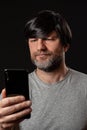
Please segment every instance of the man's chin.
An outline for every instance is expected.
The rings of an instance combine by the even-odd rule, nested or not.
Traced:
[[[37,59],[32,62],[37,66],[44,66],[42,67],[46,66],[49,66],[50,64],[49,60],[47,59],[40,58],[40,59],[37,60]]]
[[[48,68],[48,65],[45,63],[44,63],[40,62],[42,63],[38,62],[39,63],[34,62],[35,66],[38,68],[44,68],[42,69],[47,68]]]

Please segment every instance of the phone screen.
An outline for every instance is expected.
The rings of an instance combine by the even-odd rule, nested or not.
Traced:
[[[20,95],[24,95],[27,101],[28,99],[29,101],[29,91],[28,76],[28,72],[25,70],[21,70],[13,69],[15,70],[11,69],[4,69],[5,80],[6,94],[8,96]]]
[[[31,99],[29,97],[29,91],[28,76],[28,71],[26,70],[12,69],[4,69],[4,75],[5,81],[6,95],[7,97],[10,96],[22,95],[25,96],[26,101],[27,100]],[[30,118],[30,114],[24,117],[25,118]]]

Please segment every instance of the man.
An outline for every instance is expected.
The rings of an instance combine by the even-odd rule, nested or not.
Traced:
[[[24,97],[22,96],[12,97],[6,98],[6,93],[5,88],[2,92],[2,99],[0,102],[0,126],[1,126],[0,130],[82,130],[86,130],[87,118],[87,98],[86,100],[87,94],[87,75],[80,72],[78,72],[68,67],[67,66],[65,62],[65,54],[69,48],[71,43],[72,36],[70,28],[68,24],[64,18],[59,14],[52,11],[45,10],[38,13],[38,15],[28,22],[27,23],[25,27],[25,34],[26,40],[29,46],[30,53],[32,62],[36,65],[36,69],[31,73],[29,75],[29,85],[31,101],[25,101]],[[21,120],[25,115],[31,113],[31,118],[29,119]],[[22,109],[24,109],[23,111],[17,112],[18,111]],[[31,106],[31,102],[32,100],[32,104]]]

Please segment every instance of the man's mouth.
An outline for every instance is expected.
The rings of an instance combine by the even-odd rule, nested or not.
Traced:
[[[36,59],[43,59],[44,60],[45,59],[50,55],[46,53],[42,53],[37,55],[36,54]]]

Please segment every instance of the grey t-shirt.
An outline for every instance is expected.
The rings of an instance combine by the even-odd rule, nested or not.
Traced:
[[[87,128],[85,128],[87,124],[87,75],[77,71],[70,69],[63,80],[52,84],[47,84],[41,81],[37,76],[34,70],[29,76],[30,95],[32,102],[32,110],[31,117],[30,119],[26,119],[19,124],[20,130],[84,130],[82,129],[87,130]],[[15,128],[16,130],[18,129],[16,128]]]
[[[71,69],[70,69],[68,73],[66,75],[64,79],[64,80],[51,84],[47,84],[41,81],[34,72],[29,75],[29,81],[30,91],[32,103],[32,110],[31,119],[27,120],[24,120],[24,121],[20,123],[20,130],[81,130],[86,127],[87,121],[87,98],[86,100],[87,94],[87,75],[84,74]]]

